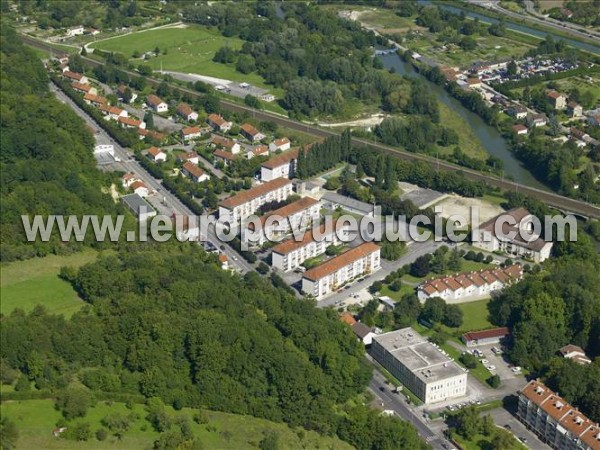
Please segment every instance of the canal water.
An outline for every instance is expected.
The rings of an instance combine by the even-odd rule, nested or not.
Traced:
[[[465,108],[460,102],[448,94],[443,87],[431,82],[423,77],[427,82],[439,100],[462,117],[473,130],[487,152],[503,161],[504,165],[504,176],[524,185],[545,190],[550,189],[535,178],[510,151],[506,141],[497,129],[489,125],[478,115]],[[422,77],[413,67],[410,63],[403,61],[397,53],[378,56],[386,69],[393,68],[397,74],[413,77]]]

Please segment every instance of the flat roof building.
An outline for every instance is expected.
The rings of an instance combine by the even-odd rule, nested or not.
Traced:
[[[135,193],[131,194],[121,196],[121,201],[133,212],[140,222],[144,222],[149,218],[156,216],[156,212],[152,206],[143,198],[139,195]]]
[[[409,327],[373,337],[370,352],[374,359],[378,362],[403,384],[426,404],[438,402],[465,395],[467,386],[467,371],[413,329]]]
[[[374,206],[368,203],[362,202],[358,200],[332,192],[326,192],[321,199],[323,205],[333,210],[339,207],[349,212],[369,216],[374,216]]]

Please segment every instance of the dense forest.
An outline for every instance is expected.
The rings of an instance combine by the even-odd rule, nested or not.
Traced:
[[[67,106],[58,101],[49,91],[47,74],[42,64],[33,51],[23,46],[13,30],[3,25],[0,40],[2,56],[0,67],[0,84],[2,103],[2,119],[0,123],[0,160],[2,215],[0,219],[1,261],[8,261],[55,253],[71,252],[85,245],[102,245],[91,243],[61,242],[56,232],[49,242],[26,243],[20,215],[77,214],[115,214],[120,208],[100,189],[110,184],[110,179],[97,170],[93,154],[94,138],[81,119]]]
[[[92,392],[155,397],[177,408],[185,406],[200,407],[256,416],[329,434],[336,434],[359,448],[420,448],[424,446],[411,426],[394,419],[381,421],[376,411],[343,405],[365,389],[371,372],[363,358],[363,349],[350,330],[339,321],[334,311],[317,309],[312,301],[300,301],[284,291],[273,287],[254,272],[242,278],[221,270],[214,255],[208,255],[196,247],[174,243],[149,245],[133,244],[113,256],[104,257],[76,272],[65,268],[62,273],[90,306],[68,320],[48,314],[40,307],[28,314],[18,310],[2,320],[2,367],[21,372],[20,377],[33,381],[38,389],[51,393],[61,393],[77,379]]]
[[[490,317],[498,325],[511,327],[512,333],[508,354],[515,363],[528,368],[542,376],[548,384],[574,403],[593,420],[600,421],[600,358],[590,365],[580,366],[556,356],[558,349],[569,343],[581,346],[592,359],[600,355],[600,275],[598,271],[600,257],[593,242],[588,235],[579,230],[576,242],[555,243],[555,258],[545,263],[542,271],[527,277],[521,282],[510,287],[490,302]]]

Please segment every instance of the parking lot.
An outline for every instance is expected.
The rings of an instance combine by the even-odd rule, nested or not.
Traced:
[[[521,384],[525,384],[524,377],[519,368],[514,367],[508,362],[507,362],[503,353],[494,353],[491,348],[500,348],[500,344],[490,344],[476,347],[476,349],[483,353],[483,356],[479,358],[483,365],[494,369],[490,370],[490,375],[498,375],[503,383],[518,380]]]

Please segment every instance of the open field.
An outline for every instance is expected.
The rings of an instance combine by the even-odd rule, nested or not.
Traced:
[[[490,300],[480,300],[473,302],[458,304],[459,309],[463,312],[464,316],[463,325],[458,329],[461,331],[474,331],[486,329],[494,327],[489,321],[489,312],[487,306]]]
[[[89,422],[93,433],[102,427],[101,420],[109,414],[117,412],[125,416],[133,412],[139,417],[133,422],[128,431],[124,432],[121,441],[111,435],[103,442],[98,441],[94,436],[86,442],[77,442],[53,437],[52,430],[61,416],[60,412],[54,409],[54,402],[50,400],[5,401],[1,406],[2,417],[7,417],[14,421],[19,431],[19,438],[16,449],[46,449],[75,450],[115,449],[130,450],[150,448],[159,435],[145,419],[146,413],[143,405],[135,405],[131,411],[122,403],[112,403],[100,402],[88,411],[85,417],[74,422]],[[284,425],[253,417],[208,411],[209,424],[197,424],[191,419],[196,411],[186,407],[180,411],[175,411],[170,407],[166,407],[167,413],[172,416],[188,416],[193,434],[201,440],[203,449],[247,449],[256,448],[265,435],[270,432],[278,432],[280,442],[287,449],[315,448],[348,449],[352,447],[336,438],[324,437],[310,431],[299,432]]]
[[[459,137],[459,145],[461,150],[468,156],[484,160],[489,156],[488,152],[485,150],[481,142],[473,130],[465,120],[465,119],[455,112],[451,110],[448,106],[440,101],[438,102],[440,113],[440,122],[446,127],[455,131]],[[444,152],[450,155],[453,153],[455,145],[447,147],[438,147]]]
[[[44,305],[50,313],[63,314],[68,318],[85,304],[79,298],[69,283],[58,277],[61,266],[79,267],[96,259],[98,253],[91,250],[66,256],[60,256],[52,255],[45,257],[10,263],[2,266],[1,285],[2,298],[0,304],[2,314],[8,314],[16,308],[21,308],[29,312],[38,304]]]
[[[90,48],[96,48],[107,51],[124,53],[135,64],[148,64],[156,71],[161,69],[186,73],[196,73],[202,75],[242,82],[247,82],[257,86],[269,89],[262,78],[256,73],[244,74],[237,72],[233,64],[224,64],[213,62],[212,59],[219,48],[226,45],[235,50],[241,48],[243,41],[236,38],[222,37],[218,30],[196,25],[184,25],[175,27],[152,29],[115,37],[90,44]],[[161,54],[148,60],[133,59],[133,53],[137,51],[141,54],[153,51],[158,46]]]
[[[464,197],[454,194],[448,196],[434,205],[442,208],[441,216],[447,218],[453,215],[459,215],[470,221],[471,215],[471,208],[475,208],[479,215],[479,222],[480,224],[496,216],[504,211],[498,204],[490,203],[487,199],[469,198]]]

